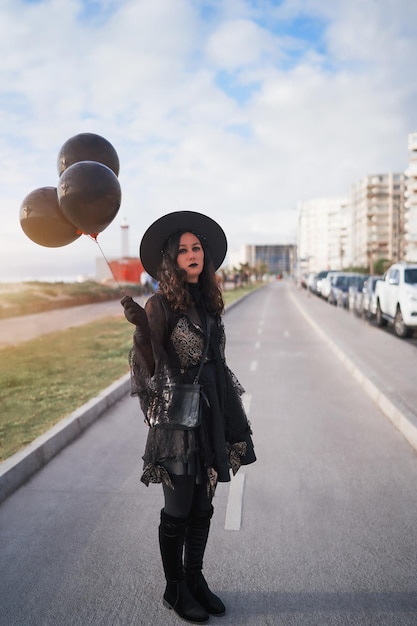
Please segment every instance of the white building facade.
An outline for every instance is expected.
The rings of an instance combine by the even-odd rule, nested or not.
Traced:
[[[324,198],[304,202],[299,205],[299,211],[297,241],[298,251],[297,256],[299,274],[331,269],[363,268],[373,273],[377,261],[386,260],[387,264],[403,260],[417,263],[417,132],[409,134],[408,141],[409,165],[406,172],[367,175],[352,186],[348,197]]]
[[[411,262],[417,262],[417,132],[409,135],[408,139],[409,161],[409,166],[406,172],[405,206],[404,227],[404,259]]]
[[[351,263],[351,220],[348,201],[348,197],[331,197],[311,200],[300,203],[299,207],[297,239],[297,250],[298,270],[299,274],[322,271],[328,269],[339,270]]]
[[[385,259],[391,262],[396,262],[404,257],[404,218],[405,182],[406,178],[404,173],[386,173],[366,176],[352,186],[350,197],[350,207],[352,223],[352,264],[357,267],[367,267],[372,274],[374,265],[379,259]]]

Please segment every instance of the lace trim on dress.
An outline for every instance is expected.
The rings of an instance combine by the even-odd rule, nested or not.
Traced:
[[[207,493],[210,498],[214,498],[215,492],[217,486],[218,478],[218,474],[214,468],[210,467],[207,470],[208,481],[207,484]]]
[[[150,463],[144,468],[142,476],[140,480],[148,487],[150,483],[163,483],[169,487],[173,489],[174,488],[169,474],[166,469],[162,466],[157,464]]]
[[[246,442],[239,442],[232,445],[229,450],[229,459],[231,468],[234,476],[235,476],[241,465],[241,458],[245,456],[246,454],[247,445]]]
[[[171,488],[174,489],[173,483],[167,470],[161,465],[153,463],[148,463],[144,469],[140,480],[148,487],[150,483],[157,484],[162,483]],[[210,498],[214,497],[218,481],[218,474],[214,468],[210,467],[207,470],[207,493]]]
[[[245,390],[234,373],[233,373],[227,365],[225,365],[226,370],[231,378],[232,384],[234,388],[238,394],[238,396],[242,396],[245,392]]]

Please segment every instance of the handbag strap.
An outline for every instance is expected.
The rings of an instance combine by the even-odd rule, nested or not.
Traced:
[[[199,378],[207,356],[209,347],[210,339],[210,319],[208,315],[206,310],[204,309],[206,324],[206,333],[205,344],[200,363],[199,369],[195,378],[193,384],[198,384]]]

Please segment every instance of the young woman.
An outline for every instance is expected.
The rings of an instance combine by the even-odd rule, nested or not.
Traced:
[[[217,482],[230,482],[230,469],[235,474],[241,465],[256,461],[249,424],[240,398],[244,390],[226,364],[224,327],[221,317],[224,307],[221,291],[216,280],[215,272],[224,260],[228,244],[224,232],[214,220],[202,214],[189,211],[169,213],[152,224],[143,236],[140,248],[140,257],[145,270],[159,281],[159,290],[147,302],[144,309],[127,296],[121,300],[127,320],[136,326],[130,359],[132,378],[132,394],[139,397],[145,420],[150,427],[144,457],[144,471],[141,479],[147,486],[151,483],[162,483],[164,502],[159,525],[159,542],[166,583],[163,603],[184,619],[195,623],[205,623],[211,614],[219,616],[225,613],[224,603],[211,592],[202,573],[203,560],[213,509],[212,502]],[[204,399],[201,423],[195,429],[165,428],[167,419],[164,391],[169,382],[193,383],[200,366],[206,344],[208,348],[200,376]]]

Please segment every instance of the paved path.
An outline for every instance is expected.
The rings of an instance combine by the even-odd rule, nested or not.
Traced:
[[[78,326],[91,322],[102,317],[111,316],[123,316],[123,310],[119,300],[101,303],[91,304],[65,308],[29,315],[8,318],[0,320],[0,347],[8,345],[13,345],[23,341],[27,341],[51,332],[62,330],[69,327]],[[143,304],[146,298],[135,298],[138,302]]]

